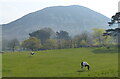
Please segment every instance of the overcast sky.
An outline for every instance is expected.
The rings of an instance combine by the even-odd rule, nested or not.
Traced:
[[[118,4],[119,0],[0,0],[0,24],[7,23],[8,23],[17,19],[29,13],[42,9],[46,7],[54,6],[58,6],[63,5],[63,6],[74,5],[81,5],[89,8],[102,14],[110,18],[113,15],[118,11]]]

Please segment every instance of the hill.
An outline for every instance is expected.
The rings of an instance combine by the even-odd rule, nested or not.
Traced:
[[[97,12],[85,7],[76,5],[73,5],[69,6],[58,6],[48,7],[38,11],[31,13],[28,14],[14,21],[7,24],[3,24],[3,37],[6,38],[12,39],[13,38],[19,38],[17,39],[22,40],[28,37],[28,34],[32,32],[45,27],[49,27],[53,29],[54,31],[63,30],[68,31],[72,36],[78,34],[79,34],[83,31],[90,31],[91,33],[91,29],[96,28],[101,28],[105,29],[109,20],[107,17]]]

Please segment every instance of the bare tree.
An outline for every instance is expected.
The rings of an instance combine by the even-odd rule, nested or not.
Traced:
[[[10,40],[8,44],[8,48],[14,52],[17,46],[19,46],[19,42],[16,38],[11,40]]]

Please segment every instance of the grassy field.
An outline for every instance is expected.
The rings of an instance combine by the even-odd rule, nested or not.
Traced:
[[[2,54],[0,52],[0,78],[2,78]]]
[[[117,77],[118,75],[118,55],[117,50],[116,48],[112,48],[108,50],[109,49],[103,48],[74,48],[72,49],[51,50],[39,51],[33,56],[30,56],[29,52],[21,52],[9,53],[5,53],[2,55],[3,59],[3,68],[2,72],[3,77]],[[90,64],[91,68],[90,72],[89,70],[88,72],[87,69],[81,70],[80,67],[80,62],[83,62],[81,61],[86,61]],[[82,72],[77,72],[77,71],[81,71]]]

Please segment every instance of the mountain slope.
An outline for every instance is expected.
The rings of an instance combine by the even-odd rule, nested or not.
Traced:
[[[45,27],[49,27],[53,29],[54,31],[63,30],[67,31],[72,35],[80,34],[81,32],[85,30],[87,31],[91,31],[91,29],[96,28],[103,28],[105,29],[109,20],[110,19],[105,16],[88,8],[81,6],[73,5],[71,6],[60,6],[48,7],[43,9],[29,14],[24,16],[21,18],[14,21],[10,23],[6,24],[3,25],[3,37],[6,38],[12,39],[13,38],[19,38],[17,39],[22,40],[28,37],[28,34],[34,31]]]

